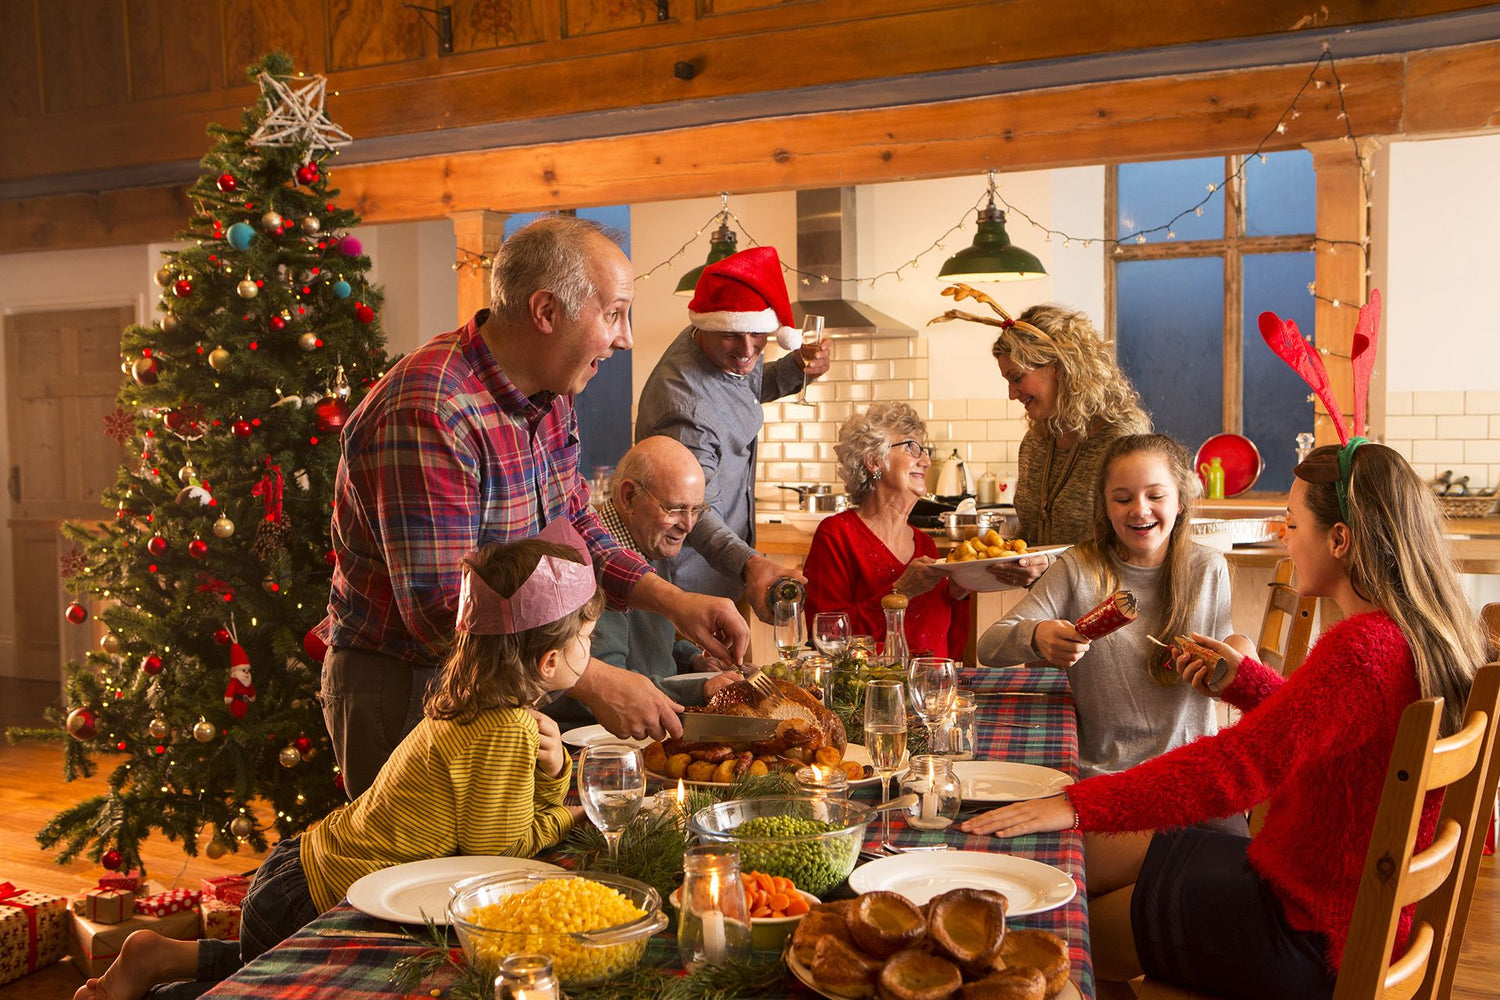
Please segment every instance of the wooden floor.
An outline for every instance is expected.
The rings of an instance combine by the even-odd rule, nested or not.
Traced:
[[[75,861],[61,867],[35,843],[35,832],[62,807],[104,789],[104,780],[97,777],[69,785],[61,782],[61,750],[56,744],[11,745],[0,741],[0,880],[66,895],[90,886],[101,870],[88,861]],[[1500,997],[1500,874],[1495,856],[1482,859],[1453,996],[1457,1000],[1495,1000]],[[213,862],[202,856],[188,860],[178,846],[159,837],[145,843],[145,862],[149,876],[164,883],[194,886],[202,876],[239,873],[255,869],[263,855],[242,852]],[[70,997],[83,979],[68,960],[0,988],[4,1000],[51,1000]],[[47,698],[40,689],[0,679],[0,725],[39,725],[39,713]]]

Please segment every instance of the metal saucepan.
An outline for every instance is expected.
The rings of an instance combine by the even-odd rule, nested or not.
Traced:
[[[848,505],[848,495],[843,493],[832,493],[829,484],[777,485],[778,488],[798,493],[798,506],[805,511],[814,512],[837,512],[845,510]]]
[[[981,510],[973,513],[962,513],[951,511],[939,513],[938,518],[947,537],[957,542],[980,535],[991,529],[995,530],[1004,538],[1013,538],[1019,533],[1019,518],[1011,511]]]

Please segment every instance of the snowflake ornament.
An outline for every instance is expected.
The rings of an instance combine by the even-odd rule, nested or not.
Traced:
[[[297,81],[284,81],[262,72],[259,77],[263,98],[268,108],[266,116],[249,139],[251,146],[294,147],[306,144],[312,150],[324,149],[331,150],[349,144],[353,138],[328,118],[324,108],[326,77],[314,76],[296,86]]]
[[[134,427],[133,418],[131,414],[117,407],[112,413],[105,414],[103,418],[105,436],[113,440],[122,447],[133,431]]]

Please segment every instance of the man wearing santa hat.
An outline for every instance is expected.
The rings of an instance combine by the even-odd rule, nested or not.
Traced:
[[[674,581],[687,592],[748,599],[762,620],[769,620],[765,590],[780,576],[802,576],[754,551],[754,493],[757,438],[763,422],[762,404],[800,391],[805,381],[824,375],[830,364],[828,343],[801,345],[778,255],[772,247],[755,247],[704,267],[688,309],[691,325],[672,342],[647,380],[639,400],[635,436],[637,442],[656,434],[676,438],[692,452],[703,468],[711,510],[698,520],[675,564]],[[771,334],[790,352],[768,365],[761,356]]]

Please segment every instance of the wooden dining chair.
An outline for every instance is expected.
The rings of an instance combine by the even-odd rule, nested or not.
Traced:
[[[1285,675],[1290,675],[1305,659],[1310,642],[1317,603],[1316,598],[1301,596],[1294,586],[1294,567],[1290,557],[1278,559],[1270,582],[1265,611],[1257,643],[1258,657],[1261,662]]]
[[[1333,1000],[1438,1000],[1449,996],[1477,874],[1477,859],[1482,845],[1481,830],[1500,775],[1500,751],[1495,720],[1500,708],[1500,663],[1490,663],[1477,671],[1461,730],[1448,738],[1437,738],[1442,699],[1424,699],[1409,705],[1402,715],[1377,814]],[[1425,795],[1433,789],[1446,789],[1433,843],[1420,852],[1413,851]],[[1138,1000],[1207,1000],[1210,995],[1146,979],[1138,993]],[[1404,954],[1391,960],[1401,909],[1415,901],[1416,911]]]
[[[1500,602],[1485,604],[1481,610],[1481,620],[1490,638],[1492,645],[1500,649]]]

